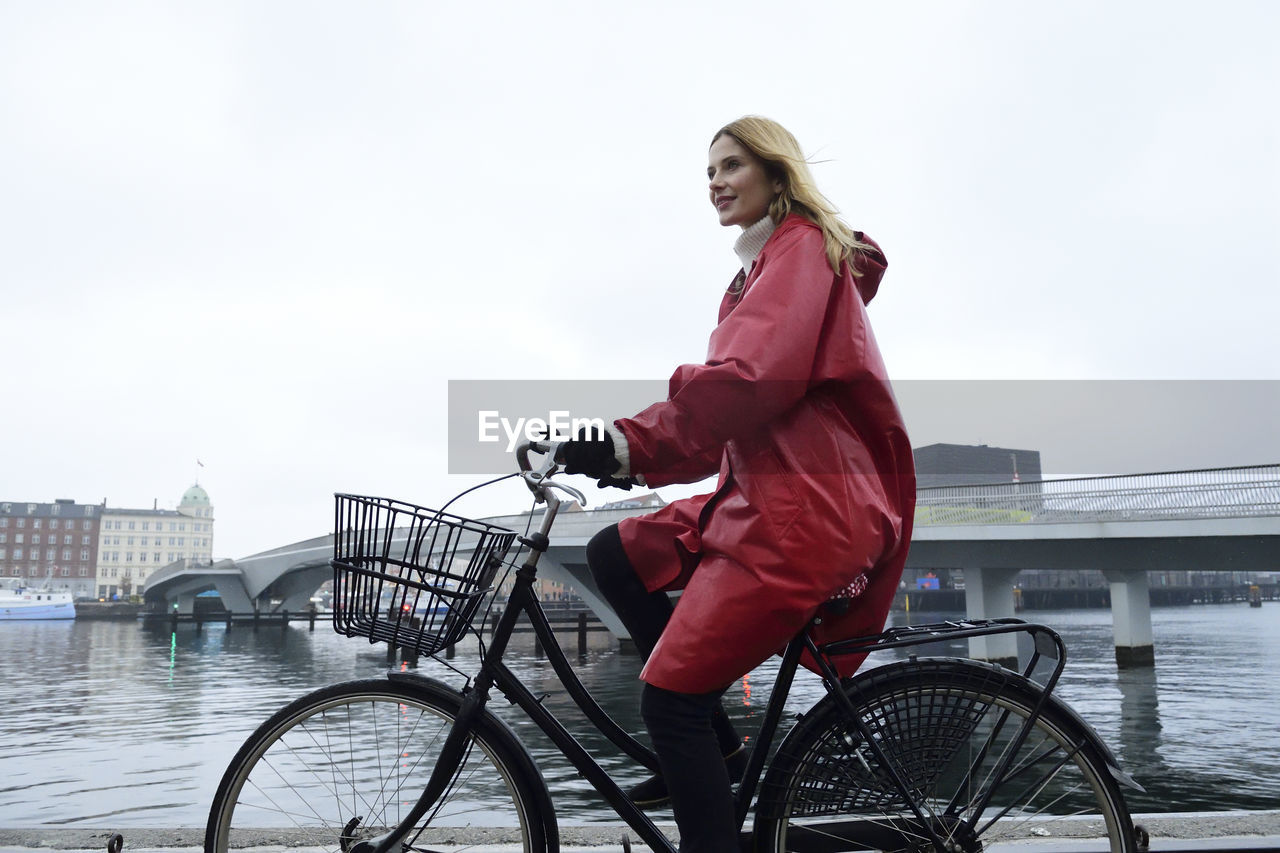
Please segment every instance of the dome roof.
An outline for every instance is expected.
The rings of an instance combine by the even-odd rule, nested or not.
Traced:
[[[208,506],[210,503],[210,499],[207,493],[199,484],[195,484],[184,492],[179,505],[201,505]]]

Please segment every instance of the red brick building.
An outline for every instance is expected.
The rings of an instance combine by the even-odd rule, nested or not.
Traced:
[[[78,504],[69,499],[60,499],[50,503],[0,501],[0,577],[21,579],[25,582],[71,592],[76,597],[90,597],[94,595],[100,520],[103,510],[102,506]]]

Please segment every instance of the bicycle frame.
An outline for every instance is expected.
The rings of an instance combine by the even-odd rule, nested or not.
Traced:
[[[492,686],[517,705],[548,736],[566,758],[646,844],[656,851],[675,851],[675,847],[566,728],[502,661],[503,653],[519,616],[527,615],[557,677],[591,724],[626,755],[650,771],[659,771],[655,754],[619,726],[589,693],[577,675],[559,643],[532,588],[536,574],[527,562],[519,571],[515,585],[484,658],[471,692],[485,694]],[[758,732],[746,774],[738,792],[737,809],[739,827],[743,824],[761,775],[767,754],[783,712],[783,705],[798,663],[802,644],[797,640],[789,645]]]

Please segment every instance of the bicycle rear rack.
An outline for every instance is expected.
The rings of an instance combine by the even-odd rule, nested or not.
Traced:
[[[1058,633],[1045,626],[1014,618],[959,620],[890,628],[877,635],[847,639],[823,645],[819,649],[822,655],[829,657],[852,654],[861,654],[940,642],[1011,633],[1027,633],[1033,638],[1033,652],[1021,675],[1028,679],[1043,658],[1055,660],[1056,666],[1047,681],[1042,685],[1045,693],[1051,693],[1065,665],[1066,650],[1065,645]]]

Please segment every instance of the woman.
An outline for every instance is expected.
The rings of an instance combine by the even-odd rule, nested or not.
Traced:
[[[669,504],[653,514],[624,520],[594,537],[586,552],[594,578],[646,658],[641,706],[663,774],[631,791],[641,804],[661,801],[668,788],[684,853],[738,849],[731,785],[745,765],[745,753],[719,702],[726,687],[783,647],[833,596],[853,599],[839,616],[825,615],[819,640],[875,633],[882,628],[907,555],[915,495],[911,449],[863,306],[875,295],[887,262],[875,243],[844,225],[814,184],[799,145],[790,133],[768,118],[744,117],[717,131],[709,150],[709,192],[721,224],[741,226],[735,250],[743,266],[724,295],[705,365],[681,365],[670,380],[669,398],[615,424],[602,436],[580,435],[565,446],[566,471],[599,477],[601,486],[689,484],[719,472],[715,492]],[[665,592],[685,590],[674,611]],[[862,661],[841,661],[846,676]]]

